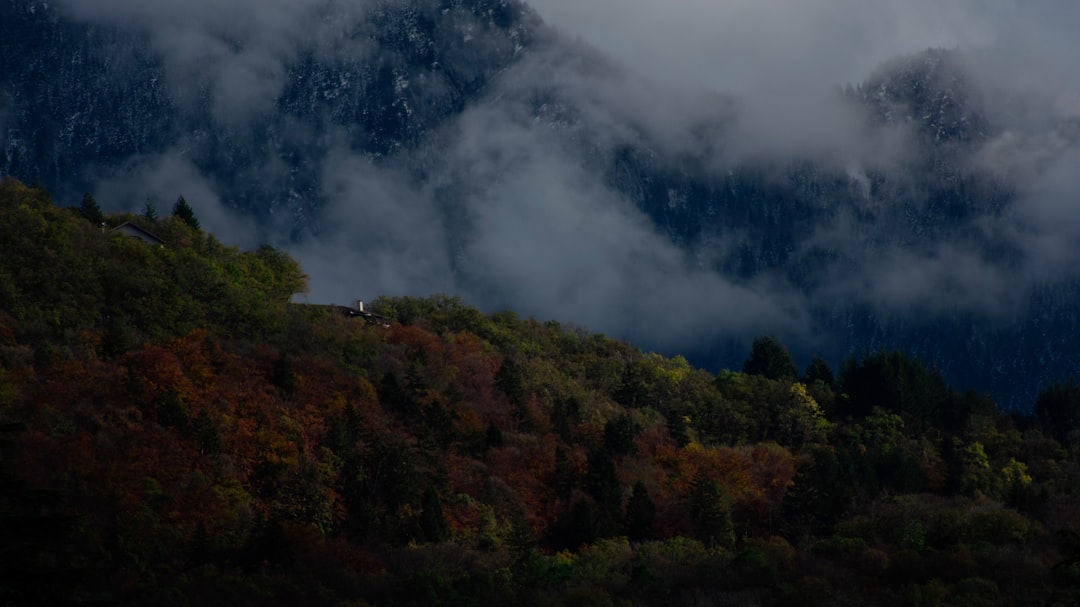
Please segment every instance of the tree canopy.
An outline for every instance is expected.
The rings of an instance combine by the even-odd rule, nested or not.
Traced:
[[[794,379],[798,377],[798,370],[788,350],[774,338],[770,336],[763,336],[755,339],[750,353],[743,366],[743,373],[764,376],[770,379]]]
[[[368,324],[332,306],[291,304],[289,296],[305,287],[302,268],[285,253],[270,246],[247,252],[226,246],[177,217],[105,216],[110,225],[130,220],[162,236],[166,246],[152,246],[86,222],[81,209],[55,207],[42,190],[0,181],[0,532],[8,542],[0,554],[0,600],[13,604],[655,604],[878,604],[1067,605],[1079,598],[1074,539],[1080,531],[1080,455],[1076,447],[1078,389],[1073,382],[1047,388],[1030,418],[1002,415],[983,396],[957,393],[932,369],[900,352],[882,352],[847,361],[833,382],[825,364],[812,362],[800,382],[787,349],[770,337],[756,340],[743,371],[714,374],[599,334],[503,312],[485,314],[450,296],[379,298],[372,307],[394,320],[389,327]]]
[[[177,200],[173,208],[172,214],[178,217],[194,230],[200,230],[200,224],[195,215],[194,211],[183,196],[181,195]]]

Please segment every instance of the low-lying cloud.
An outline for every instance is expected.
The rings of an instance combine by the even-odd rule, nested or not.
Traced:
[[[594,330],[634,337],[654,347],[701,347],[716,340],[782,328],[797,333],[806,316],[797,295],[787,299],[765,282],[738,284],[692,262],[688,255],[658,233],[655,226],[582,164],[583,160],[559,126],[536,121],[515,105],[481,105],[465,112],[444,137],[445,173],[425,189],[401,189],[401,178],[356,157],[340,158],[328,165],[324,185],[331,194],[330,228],[317,241],[298,247],[295,253],[315,279],[311,300],[347,301],[359,297],[358,288],[384,293],[453,292],[488,309],[512,308],[522,313],[582,324]],[[446,202],[434,193],[445,181],[455,182],[461,192]],[[448,215],[460,217],[450,234]]]
[[[96,187],[96,198],[108,202],[111,211],[118,206],[124,211],[140,214],[148,204],[161,216],[170,213],[179,196],[183,196],[195,206],[201,227],[209,232],[221,235],[236,246],[253,247],[258,245],[255,222],[250,218],[241,216],[222,203],[214,183],[200,173],[199,169],[178,150],[174,149],[161,154],[138,156],[127,165],[115,171],[115,176],[101,180]]]
[[[406,295],[425,295],[437,292],[455,292],[455,283],[448,253],[449,240],[443,220],[433,201],[410,183],[406,176],[395,170],[377,167],[367,157],[337,148],[325,161],[322,183],[329,204],[320,221],[325,225],[319,238],[288,246],[311,277],[310,300],[317,303],[344,303],[381,294]]]
[[[1080,278],[1073,265],[1080,250],[1080,174],[1080,78],[1072,65],[1078,52],[1071,26],[1080,21],[1080,6],[1049,0],[1018,3],[1007,0],[681,0],[665,3],[643,0],[534,0],[537,13],[572,39],[549,35],[499,76],[416,149],[378,158],[343,143],[323,146],[303,163],[320,165],[318,235],[296,244],[268,230],[257,236],[288,247],[312,276],[310,300],[344,302],[380,294],[456,293],[486,310],[508,307],[544,318],[558,318],[674,351],[719,339],[771,332],[814,343],[813,311],[858,303],[889,314],[973,314],[1003,322],[1022,314],[1033,285]],[[293,62],[306,52],[355,66],[379,54],[369,36],[354,36],[374,2],[334,0],[198,0],[182,3],[123,0],[60,0],[61,8],[76,18],[138,29],[159,56],[180,104],[207,99],[218,126],[244,125],[273,111]],[[794,256],[825,252],[824,283],[801,289],[780,262],[749,277],[724,275],[719,264],[761,244],[722,217],[702,217],[703,238],[678,245],[638,208],[635,193],[613,187],[608,170],[617,150],[630,148],[671,174],[714,185],[742,167],[771,166],[783,189],[789,165],[813,163],[823,182],[846,180],[851,197],[806,201],[829,209],[785,253]],[[924,116],[900,116],[884,127],[842,87],[865,81],[884,62],[930,48],[962,49],[970,96],[993,129],[966,143],[970,150],[927,169],[917,129]],[[128,179],[102,182],[101,191],[129,199],[146,190],[156,197],[185,193],[208,228],[247,241],[253,228],[229,214],[216,186],[176,149],[165,154],[131,160]],[[918,182],[929,170],[945,189],[971,175],[989,193],[966,208],[948,211],[961,225],[938,225],[945,215]],[[348,125],[335,124],[321,138],[349,142]],[[671,190],[671,207],[686,193]]]
[[[663,3],[649,0],[600,0],[584,3],[567,0],[535,0],[531,3],[550,24],[573,36],[578,36],[632,68],[678,87],[702,86],[744,95],[782,90],[790,92],[816,91],[863,80],[876,65],[896,57],[934,47],[982,47],[995,43],[1020,9],[1007,0],[782,0],[766,3],[743,0],[681,0]]]

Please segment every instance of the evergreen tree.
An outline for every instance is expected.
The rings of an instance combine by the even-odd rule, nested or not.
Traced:
[[[193,430],[201,454],[216,454],[220,452],[221,448],[221,438],[212,420],[205,410],[200,410],[193,422]]]
[[[570,511],[553,526],[551,539],[553,546],[556,550],[575,550],[584,545],[591,544],[603,535],[597,531],[600,524],[601,513],[596,503],[589,496],[583,496],[575,502]]]
[[[422,500],[422,510],[419,523],[422,536],[424,541],[433,542],[445,541],[448,536],[448,529],[440,499],[433,487],[429,486],[424,493]]]
[[[181,195],[177,200],[173,208],[172,214],[178,217],[194,230],[200,230],[200,223],[196,217],[193,210],[184,197]]]
[[[104,223],[104,214],[96,201],[90,193],[85,193],[79,207],[79,214],[97,227]]]
[[[569,503],[574,489],[577,484],[576,474],[570,461],[564,450],[560,447],[556,447],[553,475],[553,485],[556,497]]]
[[[501,430],[496,426],[494,422],[490,422],[485,434],[485,444],[487,448],[499,447],[503,446],[504,440]]]
[[[604,438],[605,446],[610,453],[617,455],[630,455],[636,453],[636,447],[634,443],[634,439],[640,431],[640,427],[627,415],[623,415],[605,423]]]
[[[503,361],[499,369],[496,374],[496,385],[508,398],[512,404],[519,405],[523,403],[525,395],[523,376],[523,370],[516,360],[512,356],[507,356]]]
[[[295,392],[297,385],[297,379],[293,369],[292,362],[287,354],[282,354],[281,357],[274,361],[272,369],[271,378],[272,384],[278,388],[282,398],[291,398]]]
[[[158,219],[158,215],[155,207],[149,198],[148,198],[144,204],[142,213],[142,217],[148,221],[154,222]]]
[[[599,511],[596,527],[598,537],[611,537],[619,534],[622,520],[621,506],[622,496],[614,461],[609,453],[604,448],[594,448],[588,455],[585,488],[589,495],[594,499]]]
[[[823,384],[830,387],[835,386],[835,377],[827,362],[820,356],[814,355],[807,367],[803,375],[803,381],[807,386],[811,386],[819,381]]]
[[[679,409],[672,408],[668,413],[666,419],[669,432],[672,438],[679,447],[685,446],[691,442],[691,439],[687,422],[687,416]]]
[[[1070,436],[1073,431],[1080,429],[1080,386],[1075,379],[1071,379],[1066,382],[1048,386],[1039,395],[1035,405],[1035,416],[1044,433],[1055,438],[1062,446],[1068,446],[1070,442]]]
[[[789,352],[773,337],[766,336],[756,338],[753,343],[751,353],[744,363],[743,372],[750,375],[761,375],[771,379],[780,379],[793,380],[798,377],[798,371]]]
[[[636,481],[626,507],[626,520],[627,534],[630,540],[639,541],[650,539],[656,515],[655,505],[642,481]]]
[[[930,427],[941,427],[942,415],[953,396],[952,392],[938,371],[901,352],[874,352],[861,361],[851,358],[844,361],[838,383],[849,397],[838,413],[859,418],[869,416],[875,406],[892,412],[899,413],[910,430],[920,432]]]
[[[697,529],[699,539],[709,546],[730,546],[734,544],[734,528],[727,496],[723,489],[713,481],[705,477],[696,477],[693,482],[690,503],[690,513]]]

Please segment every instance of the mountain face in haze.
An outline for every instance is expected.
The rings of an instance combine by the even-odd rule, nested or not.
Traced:
[[[267,240],[288,248],[311,274],[313,300],[348,302],[359,294],[453,292],[486,309],[511,307],[527,314],[579,323],[670,352],[685,352],[706,367],[735,365],[753,334],[775,333],[803,360],[816,351],[831,360],[879,348],[900,348],[935,363],[958,385],[988,391],[1006,407],[1027,408],[1039,386],[1075,372],[1079,278],[1071,267],[1078,229],[1058,214],[1072,197],[1067,159],[1076,155],[1076,117],[1015,92],[997,90],[971,54],[933,49],[883,65],[865,81],[807,105],[808,118],[771,114],[754,101],[708,90],[675,90],[658,86],[547,28],[526,5],[506,0],[417,0],[224,3],[219,7],[151,8],[119,0],[102,5],[1,0],[0,5],[0,173],[42,183],[64,202],[91,190],[106,208],[139,209],[147,200],[162,207],[183,193],[208,228],[241,241]]]
[[[127,27],[104,14],[74,20],[64,5],[8,0],[0,5],[4,43],[3,78],[4,155],[0,171],[38,179],[66,197],[93,187],[95,182],[150,155],[175,155],[188,159],[194,170],[211,181],[228,207],[257,215],[286,209],[300,234],[320,203],[318,161],[337,145],[378,159],[413,147],[456,113],[531,42],[535,19],[523,6],[501,2],[382,2],[350,7],[345,3],[326,3],[304,15],[311,39],[267,41],[258,38],[294,35],[270,26],[253,34],[235,33],[216,23],[223,31],[181,33],[183,39],[164,51],[155,47],[156,25]],[[204,34],[233,47],[199,56]]]

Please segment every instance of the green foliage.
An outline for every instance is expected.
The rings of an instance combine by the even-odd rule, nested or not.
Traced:
[[[594,522],[595,537],[610,537],[622,533],[622,491],[617,474],[615,463],[606,449],[597,448],[590,451],[587,462],[588,467],[585,482],[585,489],[593,499],[598,510]]]
[[[510,356],[504,358],[495,377],[497,386],[507,397],[512,404],[519,405],[525,400],[525,390],[522,375],[523,371],[518,363]]]
[[[9,542],[0,559],[0,603],[470,604],[902,604],[1052,604],[1075,596],[1076,568],[1069,546],[1052,544],[1050,531],[1069,538],[1079,514],[1074,384],[1048,387],[1032,419],[1002,416],[985,397],[951,391],[936,372],[901,354],[877,354],[845,363],[838,380],[816,357],[798,382],[786,351],[772,339],[760,338],[744,372],[713,374],[580,328],[500,312],[486,316],[454,297],[380,298],[373,309],[400,321],[385,329],[343,316],[332,307],[290,304],[306,280],[297,262],[270,246],[248,253],[226,246],[179,218],[112,217],[153,229],[167,244],[158,246],[102,230],[73,209],[57,209],[43,192],[6,180],[0,186],[0,530]]]
[[[844,479],[840,461],[833,447],[815,446],[810,450],[808,459],[803,463],[784,497],[783,505],[784,515],[792,535],[798,537],[810,534],[824,534],[840,519],[850,506],[855,489],[852,479]]]
[[[694,479],[690,501],[690,514],[694,523],[697,537],[708,546],[716,546],[729,547],[734,545],[735,538],[729,499],[722,488],[713,480],[700,476]]]
[[[800,449],[806,444],[824,442],[830,427],[824,412],[803,385],[786,379],[774,380],[761,375],[728,374],[719,375],[717,383],[721,397],[711,414],[718,417],[715,421],[729,437],[729,441],[735,443],[747,441],[757,442],[774,441]],[[711,422],[706,428],[712,433]],[[721,417],[717,415],[722,411],[726,414]]]
[[[826,361],[819,356],[814,355],[803,374],[802,381],[805,385],[812,386],[819,383],[832,388],[835,384],[835,378],[833,373]]]
[[[751,375],[761,375],[767,378],[777,380],[795,380],[799,374],[788,350],[784,347],[774,338],[769,336],[755,338],[750,353],[743,366],[743,373]]]
[[[1048,386],[1040,393],[1035,405],[1035,417],[1044,433],[1055,438],[1063,445],[1073,444],[1074,434],[1080,431],[1080,384],[1071,379],[1069,381]]]
[[[194,211],[183,196],[181,195],[177,200],[173,207],[172,214],[178,217],[192,229],[198,231],[201,225],[195,215]]]
[[[105,220],[104,215],[100,207],[94,198],[89,193],[85,193],[82,197],[78,211],[81,216],[86,219],[94,226],[102,226]]]
[[[64,339],[78,331],[104,331],[108,339],[102,342],[103,352],[112,356],[143,340],[182,336],[199,326],[211,327],[223,334],[266,335],[276,328],[292,294],[306,290],[306,278],[297,263],[279,250],[264,246],[252,254],[222,245],[211,237],[200,235],[178,220],[167,219],[158,226],[168,245],[156,248],[134,238],[122,237],[85,222],[75,221],[68,211],[53,207],[45,194],[8,180],[0,188],[0,305],[17,319],[23,335],[48,340]]]
[[[371,310],[407,325],[418,325],[439,333],[448,332],[470,331],[483,335],[487,332],[495,330],[477,310],[465,304],[461,298],[443,294],[422,298],[381,296],[372,302]]]
[[[156,207],[150,199],[147,199],[144,204],[141,216],[144,220],[150,223],[155,223],[158,219],[158,215]]]
[[[634,439],[640,431],[638,424],[628,415],[622,415],[607,422],[604,427],[604,444],[607,452],[616,455],[626,455],[633,454],[636,450]]]
[[[928,368],[920,361],[899,352],[880,352],[868,356],[861,360],[850,358],[843,363],[839,381],[842,391],[848,395],[836,412],[841,416],[866,417],[875,406],[901,415],[910,431],[920,432],[932,427],[942,427],[942,422],[949,413],[949,406],[956,397],[937,370]],[[966,419],[953,420],[953,427],[964,426]]]

